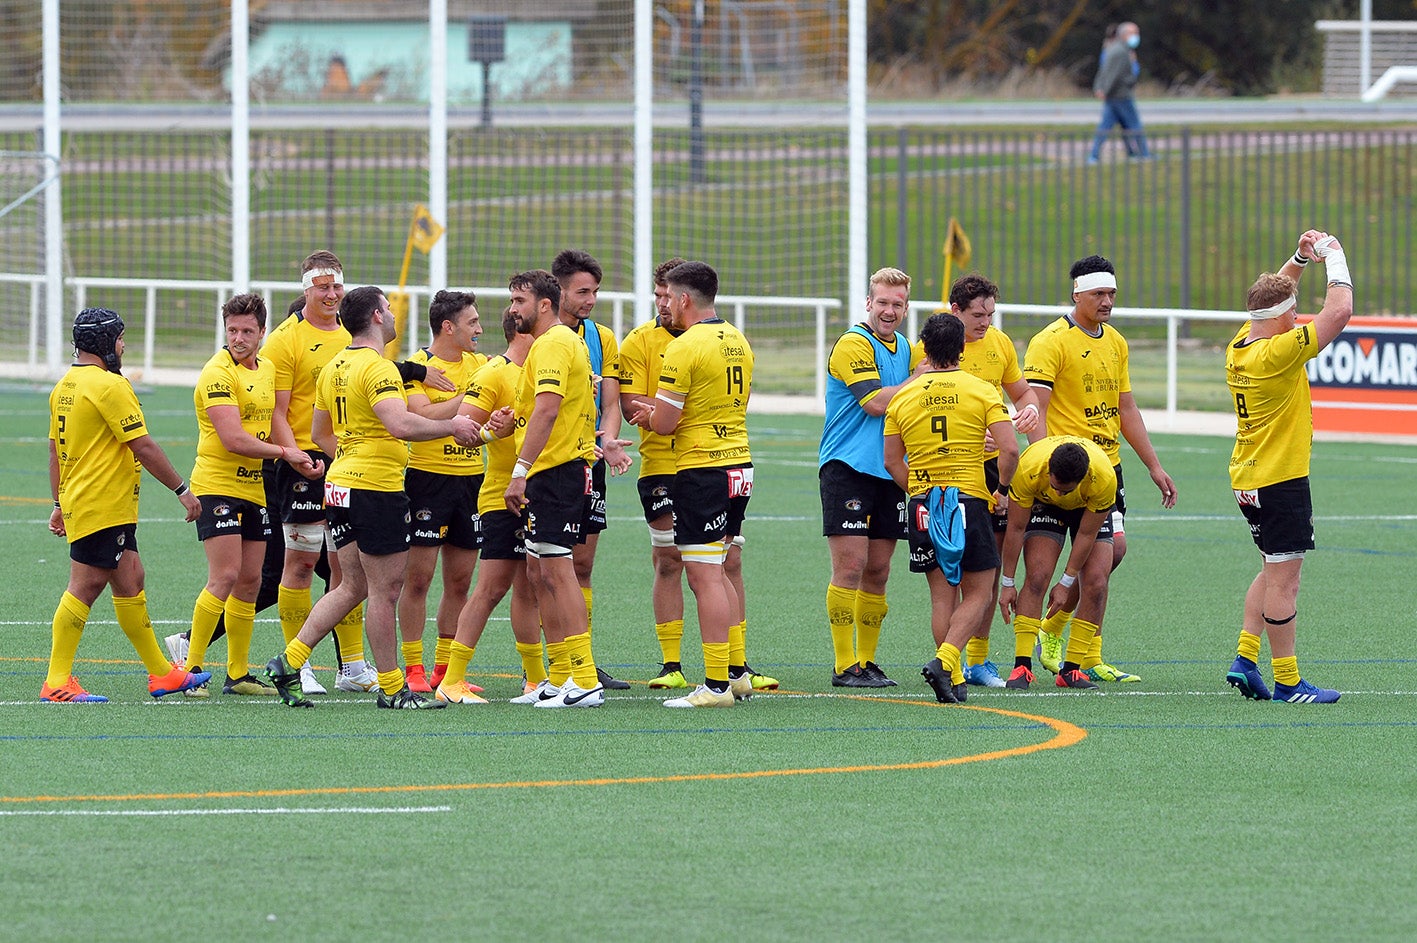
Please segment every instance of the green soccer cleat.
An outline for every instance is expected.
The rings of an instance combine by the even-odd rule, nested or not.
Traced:
[[[1039,640],[1034,649],[1034,657],[1043,668],[1056,675],[1060,671],[1064,650],[1064,643],[1062,635],[1040,631]]]
[[[314,708],[314,702],[303,696],[301,685],[301,671],[290,666],[283,652],[270,660],[266,665],[265,672],[283,703],[291,707]]]
[[[757,672],[750,666],[745,665],[745,668],[751,680],[752,685],[755,691],[775,691],[779,689],[780,683],[778,679]]]
[[[1141,679],[1138,675],[1132,674],[1105,663],[1100,663],[1084,671],[1093,682],[1139,683]]]
[[[659,674],[648,682],[649,688],[654,690],[661,689],[689,688],[690,686],[682,671],[682,666],[677,662],[664,663]]]

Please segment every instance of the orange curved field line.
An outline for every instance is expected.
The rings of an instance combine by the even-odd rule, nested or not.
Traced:
[[[0,804],[8,805],[69,802],[123,802],[202,799],[238,799],[476,791],[480,790],[631,785],[757,779],[787,776],[842,774],[930,769],[1009,758],[1073,746],[1087,737],[1086,729],[1063,720],[999,708],[959,704],[959,709],[989,713],[1040,723],[1054,730],[1055,736],[1041,743],[956,757],[900,763],[728,772],[558,780],[526,780],[473,783],[302,788],[114,795],[28,796],[0,796]],[[852,699],[935,708],[940,705],[907,700],[843,695]]]

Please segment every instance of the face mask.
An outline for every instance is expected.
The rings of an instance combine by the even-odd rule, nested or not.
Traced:
[[[1127,38],[1126,43],[1127,46],[1132,49],[1136,49],[1140,43],[1140,38],[1139,34],[1133,34]]]

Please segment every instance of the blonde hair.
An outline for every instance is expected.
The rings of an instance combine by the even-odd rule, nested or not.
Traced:
[[[1297,283],[1288,276],[1272,273],[1262,273],[1247,291],[1246,310],[1253,311],[1271,307],[1294,295],[1297,289]]]
[[[905,272],[893,267],[884,267],[877,270],[871,277],[869,281],[868,297],[873,296],[877,285],[884,285],[890,287],[904,287],[908,294],[912,280]]]

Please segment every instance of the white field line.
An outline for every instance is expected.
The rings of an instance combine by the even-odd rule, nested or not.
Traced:
[[[414,814],[451,812],[452,806],[425,806],[388,808],[372,807],[298,808],[273,807],[267,808],[179,809],[94,810],[86,809],[4,810],[0,810],[0,816],[18,817],[23,816],[106,816],[133,817],[259,815],[346,814]]]

